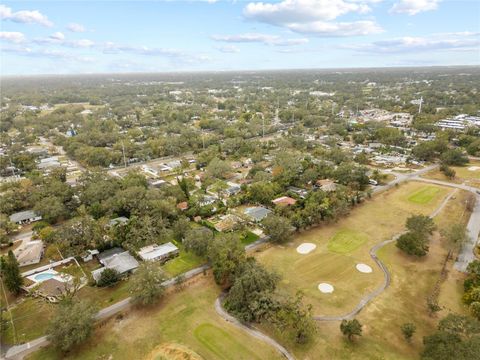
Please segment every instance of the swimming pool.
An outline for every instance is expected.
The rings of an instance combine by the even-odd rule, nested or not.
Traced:
[[[41,273],[34,276],[34,280],[37,282],[40,282],[48,280],[53,278],[56,277],[57,274],[48,272],[43,272],[45,273]]]

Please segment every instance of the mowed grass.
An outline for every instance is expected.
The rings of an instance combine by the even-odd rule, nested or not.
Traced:
[[[233,354],[238,354],[238,359],[256,359],[260,360],[262,359],[255,354],[255,349],[250,349],[240,343],[224,330],[210,323],[205,323],[198,326],[194,331],[195,338],[213,353],[217,355],[219,358],[224,359],[231,358]]]
[[[452,269],[453,261],[448,262],[448,277],[442,284],[438,302],[443,309],[437,316],[429,317],[426,301],[439,277],[443,262],[448,251],[437,231],[431,240],[429,255],[420,259],[406,256],[396,248],[394,242],[378,250],[378,256],[386,265],[392,276],[390,286],[362,310],[356,317],[363,325],[363,335],[351,343],[340,333],[340,321],[326,322],[318,322],[318,331],[312,344],[306,348],[281,340],[292,351],[297,359],[344,359],[405,360],[418,359],[423,346],[422,342],[423,336],[430,334],[435,330],[439,320],[450,312],[465,314],[469,312],[461,300],[464,275]],[[435,219],[437,224],[442,223],[442,229],[458,221],[465,223],[469,215],[464,213],[464,198],[467,194],[458,190]],[[407,343],[401,333],[400,326],[407,322],[412,322],[418,327],[411,344]]]
[[[167,261],[163,266],[163,267],[168,277],[174,277],[180,274],[197,267],[201,266],[205,261],[199,257],[192,252],[187,252],[182,244],[176,243],[177,247],[179,247],[180,251],[179,255],[176,257]]]
[[[436,209],[452,189],[415,182],[411,182],[377,195],[372,199],[353,209],[349,215],[336,223],[311,229],[298,234],[291,243],[283,246],[270,246],[265,251],[254,253],[258,260],[268,268],[277,272],[282,277],[281,288],[292,294],[300,290],[304,293],[306,302],[312,304],[314,315],[339,315],[352,310],[365,295],[381,285],[384,275],[369,255],[369,249],[376,244],[391,238],[403,230],[406,218],[413,214],[430,214]],[[430,201],[425,203],[412,202],[408,198],[427,187],[437,191],[430,192]],[[296,247],[305,242],[315,243],[318,247],[306,256],[296,253]],[[322,294],[317,287],[320,282],[327,282],[334,286],[335,290],[332,294]],[[359,273],[354,266],[358,263],[364,263],[372,267],[373,272],[369,274]]]
[[[430,202],[440,190],[438,187],[432,186],[425,186],[420,189],[409,196],[408,199],[410,201],[417,204],[426,204]]]
[[[164,344],[175,343],[190,349],[205,359],[279,359],[283,358],[272,347],[252,337],[242,330],[235,327],[218,316],[214,308],[214,302],[221,290],[214,284],[212,276],[200,276],[187,283],[184,290],[169,292],[161,303],[150,308],[132,309],[121,318],[114,318],[98,326],[91,338],[84,344],[67,354],[62,354],[49,347],[32,354],[28,359],[113,359],[118,360],[145,359],[156,348]]]
[[[328,244],[328,250],[334,252],[343,254],[350,252],[354,250],[360,246],[368,240],[368,236],[358,231],[350,229],[341,229],[332,237]]]

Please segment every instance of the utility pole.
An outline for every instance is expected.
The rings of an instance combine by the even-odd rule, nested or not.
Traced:
[[[124,163],[124,167],[127,168],[127,164],[125,154],[124,144],[123,140],[121,141],[122,145],[122,150]]]

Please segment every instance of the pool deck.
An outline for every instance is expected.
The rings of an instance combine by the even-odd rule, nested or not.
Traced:
[[[59,261],[48,264],[25,272],[20,274],[23,277],[27,277],[37,273],[52,269],[53,268],[70,262],[75,260],[74,257],[68,257],[70,258],[63,259]]]

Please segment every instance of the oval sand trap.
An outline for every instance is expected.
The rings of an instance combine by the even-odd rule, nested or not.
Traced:
[[[360,272],[365,273],[371,273],[373,271],[371,267],[368,265],[361,263],[360,263],[356,265],[356,269]]]
[[[470,171],[475,171],[480,170],[480,167],[478,166],[472,166],[467,169]]]
[[[296,249],[298,253],[303,254],[307,254],[312,251],[316,248],[316,245],[312,243],[304,243],[300,245]]]
[[[323,293],[332,293],[334,291],[334,287],[331,285],[327,283],[321,283],[318,285],[318,289]]]

